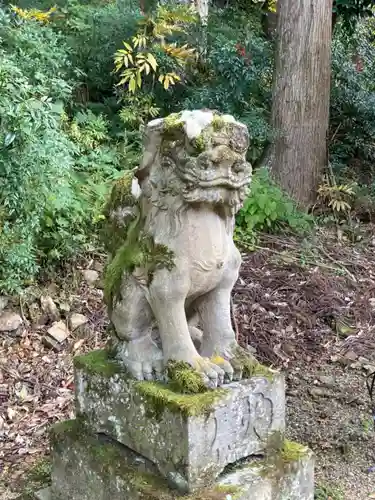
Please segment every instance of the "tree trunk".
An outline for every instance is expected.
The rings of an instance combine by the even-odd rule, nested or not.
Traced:
[[[277,41],[272,110],[272,122],[276,135],[271,151],[269,164],[272,176],[282,188],[302,206],[308,207],[314,202],[318,185],[327,162],[327,135],[329,119],[331,60],[332,0],[277,0]]]

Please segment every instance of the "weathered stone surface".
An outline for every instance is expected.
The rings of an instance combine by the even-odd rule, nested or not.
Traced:
[[[40,500],[119,500],[175,500],[181,497],[176,491],[169,488],[167,481],[160,477],[154,464],[133,452],[128,448],[104,437],[89,434],[78,421],[67,421],[54,427],[52,431],[52,456],[53,466],[51,496],[39,496]],[[215,483],[183,498],[192,500],[313,500],[314,493],[313,460],[311,454],[306,448],[298,458],[286,459],[280,456],[282,463],[278,465],[270,465],[266,462],[261,461],[242,463],[225,474]]]
[[[22,325],[23,321],[20,315],[17,313],[10,311],[4,311],[0,316],[0,332],[12,332],[16,330]]]
[[[99,274],[97,271],[93,270],[84,270],[82,273],[84,279],[89,286],[94,286],[98,280],[99,278]]]
[[[306,449],[306,454],[298,459],[283,463],[280,467],[275,464],[268,466],[260,462],[250,462],[246,465],[235,470],[221,478],[218,482],[219,486],[224,489],[232,485],[234,489],[231,500],[314,500],[314,459],[312,453]]]
[[[236,371],[245,371],[245,361],[238,356],[238,346],[231,322],[230,301],[231,291],[237,279],[242,257],[233,241],[235,214],[240,208],[248,192],[252,168],[246,157],[249,141],[247,127],[230,116],[207,110],[186,111],[148,122],[145,132],[144,153],[139,167],[134,174],[128,172],[115,183],[106,210],[108,226],[108,248],[111,258],[106,269],[104,289],[109,310],[109,316],[115,331],[117,357],[134,378],[141,380],[157,379],[167,362],[174,361],[187,363],[200,373],[206,386],[212,388],[237,378]],[[197,351],[191,331],[197,327],[202,331],[202,340]],[[193,324],[195,311],[198,322]],[[251,358],[251,354],[246,352],[246,358]]]
[[[265,372],[272,380],[259,376],[226,385],[224,390],[209,391],[203,394],[185,395],[177,394],[164,385],[151,382],[141,382],[131,379],[122,370],[120,365],[108,360],[105,351],[98,351],[75,359],[75,380],[77,412],[85,417],[95,431],[107,434],[157,464],[161,473],[171,479],[181,477],[189,490],[194,490],[217,477],[227,464],[264,450],[265,440],[270,432],[284,429],[284,379],[279,373]]]
[[[48,329],[48,335],[52,337],[58,342],[61,343],[66,340],[70,333],[64,321],[60,321],[55,323],[54,323],[51,328]]]
[[[70,318],[69,320],[69,324],[72,331],[76,331],[75,330],[88,322],[88,318],[84,315],[79,313],[73,313]]]
[[[60,314],[56,305],[51,296],[42,296],[40,299],[41,307],[43,312],[47,315],[50,320],[54,322],[59,321],[60,317]]]

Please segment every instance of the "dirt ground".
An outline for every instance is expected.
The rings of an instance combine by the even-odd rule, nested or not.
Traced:
[[[375,436],[370,398],[366,386],[366,378],[375,368],[375,229],[371,226],[362,228],[356,244],[337,240],[336,234],[318,229],[314,238],[305,241],[290,237],[263,236],[257,247],[245,253],[240,277],[233,293],[235,325],[242,343],[252,345],[260,361],[284,371],[287,378],[287,436],[308,445],[316,452],[316,500],[364,500],[375,497]],[[90,287],[82,279],[81,270],[77,266],[47,287],[30,290],[19,305],[17,301],[11,306],[23,315],[24,325],[14,334],[0,333],[0,500],[11,500],[25,490],[27,471],[43,468],[40,459],[48,453],[48,429],[51,423],[73,416],[73,395],[72,356],[104,345],[107,322],[100,286]],[[47,294],[53,298],[64,320],[73,312],[84,314],[88,320],[87,324],[73,332],[59,352],[44,344],[43,337],[51,322],[40,313],[39,300],[41,294]],[[84,261],[81,268],[95,267],[100,270],[99,262]],[[41,473],[48,475],[48,466]]]

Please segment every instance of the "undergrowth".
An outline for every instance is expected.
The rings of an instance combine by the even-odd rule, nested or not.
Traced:
[[[237,224],[235,232],[235,237],[238,242],[251,245],[256,241],[257,232],[262,231],[270,232],[291,231],[302,234],[307,232],[312,226],[313,218],[298,209],[295,203],[291,200],[272,182],[266,169],[261,168],[254,173],[251,185],[250,193],[236,219]]]
[[[345,496],[340,488],[332,485],[324,484],[318,484],[315,489],[314,500],[345,500]]]

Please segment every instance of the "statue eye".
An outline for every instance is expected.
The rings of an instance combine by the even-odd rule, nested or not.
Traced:
[[[244,162],[240,161],[236,161],[232,167],[232,171],[236,173],[239,173],[244,171],[245,170],[245,166]]]
[[[208,169],[211,165],[212,162],[209,161],[209,159],[206,154],[202,155],[201,155],[199,159],[199,163],[200,167],[204,169]]]

